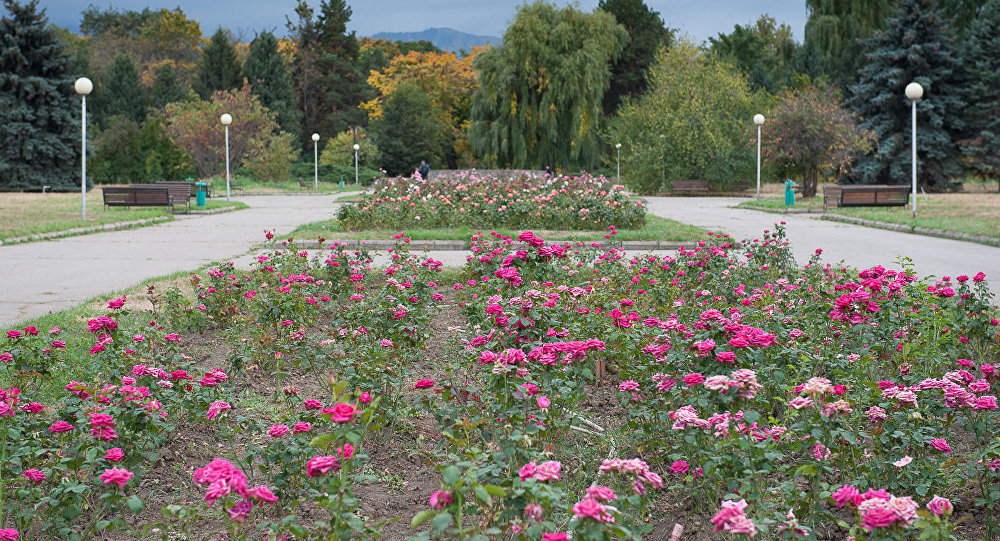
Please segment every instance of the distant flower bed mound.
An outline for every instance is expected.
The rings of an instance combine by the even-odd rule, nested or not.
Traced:
[[[341,206],[337,216],[342,228],[348,231],[371,229],[443,228],[461,226],[488,228],[527,228],[561,230],[598,230],[612,226],[623,229],[636,229],[644,226],[645,208],[641,202],[630,199],[623,186],[614,184],[606,178],[584,174],[579,176],[554,178],[525,172],[506,174],[470,172],[430,180],[402,177],[383,179],[376,184],[374,195],[363,200]]]

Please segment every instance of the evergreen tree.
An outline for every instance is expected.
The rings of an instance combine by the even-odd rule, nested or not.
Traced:
[[[433,164],[433,157],[440,153],[442,145],[441,130],[435,119],[425,113],[433,108],[432,99],[416,83],[408,82],[400,86],[386,100],[381,117],[373,121],[372,128],[378,150],[379,164],[391,175],[411,174],[422,159]]]
[[[894,184],[909,182],[911,163],[911,104],[904,94],[905,86],[914,80],[924,87],[924,97],[918,101],[918,182],[929,189],[940,190],[952,188],[950,181],[961,173],[955,140],[963,126],[964,101],[959,81],[961,67],[949,27],[932,0],[903,0],[884,30],[877,33],[865,44],[872,51],[864,57],[867,63],[859,74],[859,82],[851,89],[852,95],[848,105],[863,118],[861,128],[875,133],[879,144],[874,151],[860,158],[854,169],[851,181],[868,184]]]
[[[298,22],[288,24],[290,33],[296,42],[297,52],[293,67],[293,74],[302,112],[301,140],[304,146],[311,147],[309,136],[313,132],[334,134],[364,123],[367,116],[358,108],[364,96],[365,84],[359,69],[359,45],[354,32],[347,33],[347,26],[352,12],[344,0],[322,0],[318,17],[313,21],[314,12],[304,0],[300,0],[295,10]]]
[[[650,9],[642,0],[601,0],[598,5],[598,9],[608,12],[625,28],[630,39],[619,57],[611,66],[611,81],[603,99],[603,109],[606,115],[612,115],[617,109],[622,99],[626,97],[635,99],[645,91],[648,68],[653,63],[657,50],[661,47],[669,47],[673,38],[673,31],[665,27],[659,13]]]
[[[998,179],[998,189],[1000,189],[1000,0],[989,0],[983,8],[981,16],[969,28],[965,58],[965,65],[968,75],[967,97],[969,106],[967,117],[973,138],[965,150],[974,160],[974,166],[980,174]]]
[[[291,133],[298,133],[301,114],[297,106],[294,89],[294,83],[289,72],[289,67],[279,51],[277,38],[270,32],[262,32],[251,44],[243,69],[254,95],[258,96],[262,104],[276,114],[276,119],[282,130]]]
[[[157,68],[154,82],[150,94],[150,105],[161,111],[167,104],[183,100],[187,96],[178,81],[172,63],[168,62]]]
[[[80,140],[79,107],[80,99],[73,91],[74,79],[70,71],[72,60],[48,23],[43,11],[38,11],[37,0],[22,4],[13,0],[3,0],[9,15],[0,19],[0,131],[0,190],[40,190],[47,184],[55,190],[79,188],[79,179],[73,177]]]
[[[143,122],[147,113],[146,99],[143,91],[139,84],[138,72],[131,58],[123,54],[116,57],[104,82],[100,85],[93,101],[94,105],[94,122],[103,127],[108,126],[111,118],[119,115],[129,119],[139,125]]]
[[[476,56],[474,63],[479,83],[470,108],[471,125],[468,138],[480,156],[503,167],[536,168],[549,164],[569,170],[591,168],[599,162],[603,147],[599,138],[603,110],[602,101],[610,81],[609,64],[616,59],[627,39],[627,33],[609,13],[599,10],[587,14],[572,6],[562,8],[541,1],[521,6],[512,24],[505,32],[502,46],[489,48]]]
[[[216,90],[232,90],[238,88],[242,85],[242,76],[235,49],[230,42],[226,31],[220,28],[213,36],[203,50],[203,57],[198,69],[198,77],[193,87],[202,99],[208,99]]]
[[[863,41],[871,37],[873,32],[882,28],[897,0],[806,0],[806,5],[809,15],[805,28],[804,40],[807,45],[812,44],[820,53],[824,61],[824,67],[834,82],[843,87],[848,87],[856,82],[858,70],[863,66],[865,52]]]

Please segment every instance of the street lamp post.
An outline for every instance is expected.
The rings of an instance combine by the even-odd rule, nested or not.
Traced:
[[[917,100],[923,96],[923,89],[921,85],[915,82],[911,82],[905,88],[905,94],[907,98],[911,100],[912,108],[912,124],[911,128],[912,138],[912,218],[916,219],[917,203],[917,110],[916,106]]]
[[[86,124],[86,97],[93,91],[93,82],[88,78],[84,77],[76,80],[74,86],[75,92],[81,96],[81,141],[81,181],[82,203],[82,219],[86,222]]]
[[[360,145],[356,143],[353,146],[355,157],[356,182],[356,185],[359,184],[358,161],[358,156]]]
[[[318,192],[318,142],[320,138],[319,133],[314,133],[311,138],[314,143],[314,190]]]
[[[621,143],[617,143],[616,145],[617,157],[617,183],[621,185],[620,168],[620,153]]]
[[[664,145],[665,137],[664,133],[659,135],[661,158],[661,189],[665,189],[665,158]]]
[[[229,145],[229,126],[232,122],[232,116],[227,113],[220,116],[221,123],[225,126],[225,137],[226,183],[227,202],[230,200],[230,168]]]
[[[765,117],[761,114],[756,114],[753,118],[754,123],[757,127],[757,185],[756,196],[759,200],[760,196],[761,163],[761,127],[765,121]]]

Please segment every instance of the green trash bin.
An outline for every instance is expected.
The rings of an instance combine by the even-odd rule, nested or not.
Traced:
[[[198,182],[195,184],[196,188],[196,204],[198,207],[202,207],[206,206],[207,183],[203,182]]]

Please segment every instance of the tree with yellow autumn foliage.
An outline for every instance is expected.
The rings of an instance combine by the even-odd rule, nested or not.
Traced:
[[[456,168],[459,161],[468,157],[468,145],[465,138],[465,132],[469,122],[469,107],[472,94],[477,87],[476,77],[471,68],[477,49],[472,54],[460,59],[453,53],[422,52],[411,51],[404,55],[396,56],[384,70],[370,72],[367,82],[381,94],[374,99],[362,104],[361,108],[367,112],[370,121],[381,118],[385,101],[402,85],[411,83],[430,96],[433,108],[426,113],[438,122],[445,140],[440,158],[451,168]]]

